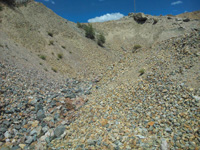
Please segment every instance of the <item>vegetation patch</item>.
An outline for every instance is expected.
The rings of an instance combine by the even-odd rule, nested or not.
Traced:
[[[46,60],[46,56],[44,55],[39,55],[39,56],[42,60]]]
[[[3,9],[3,6],[0,5],[0,11],[4,10]]]
[[[101,33],[100,34],[98,37],[97,42],[99,46],[103,47],[103,43],[104,45],[106,38],[105,40],[105,36]]]
[[[84,28],[85,32],[85,36],[88,38],[93,39],[91,40],[95,39],[95,32],[93,27],[90,23],[88,26],[86,26],[85,30]]]
[[[140,47],[141,49],[141,45],[136,45],[132,48],[135,50],[139,49]]]
[[[49,43],[49,45],[54,45],[54,41],[51,40]]]
[[[144,74],[145,73],[145,69],[143,68],[139,70],[140,76]]]
[[[53,37],[53,33],[52,32],[48,32],[48,35],[52,37]]]
[[[78,28],[82,28],[82,24],[79,22],[77,22],[77,26]]]
[[[103,43],[104,44],[106,40],[104,35],[102,34],[104,33],[100,33],[97,37],[94,36],[96,35],[95,30],[92,25],[93,24],[87,24],[89,25],[79,23],[78,21],[77,23],[77,27],[82,29],[85,30],[85,37],[89,38],[90,39],[95,40],[95,38],[97,38],[97,44],[102,47],[103,47]]]
[[[59,59],[62,59],[63,58],[63,54],[60,53],[57,55]]]
[[[60,46],[64,49],[66,49],[66,47],[64,46]]]
[[[32,0],[1,0],[1,1],[11,7],[19,6],[24,5],[25,7],[27,3],[31,1]]]
[[[92,25],[93,24],[87,24],[89,25],[79,23],[78,21],[77,23],[77,27],[85,30],[85,37],[89,38],[93,40],[95,39],[95,31]]]
[[[57,73],[57,69],[53,67],[51,68],[53,72],[54,71],[56,73]]]

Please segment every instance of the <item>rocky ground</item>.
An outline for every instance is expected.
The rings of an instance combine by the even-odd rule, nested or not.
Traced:
[[[141,49],[131,52],[124,52],[124,54],[118,62],[109,67],[103,75],[91,81],[84,81],[73,79],[54,79],[49,77],[35,69],[20,68],[14,64],[12,64],[5,60],[0,60],[0,102],[0,144],[1,150],[10,149],[14,150],[23,149],[89,149],[160,149],[164,150],[169,149],[200,149],[200,132],[199,128],[200,120],[200,66],[200,32],[197,30],[189,34],[185,34],[178,37],[169,39],[155,44],[150,47]]]
[[[36,70],[32,70],[18,69],[15,65],[11,65],[5,61],[0,61],[0,75],[1,79],[0,81],[1,85],[0,92],[0,125],[0,146],[3,149],[10,147],[14,150],[15,149],[34,149],[35,145],[39,142],[45,143],[52,140],[53,138],[60,137],[63,133],[66,127],[79,115],[78,110],[87,102],[86,95],[89,95],[92,87],[93,83],[88,81],[81,81],[73,79],[57,80],[49,78],[40,72]]]
[[[54,139],[50,144],[51,149],[163,149],[200,149],[199,126],[200,87],[199,86],[200,77],[199,70],[199,47],[199,32],[194,33],[181,36],[177,38],[173,38],[162,42],[152,47],[151,52],[151,59],[142,59],[152,66],[147,71],[136,80],[125,75],[126,80],[123,80],[122,74],[126,74],[126,72],[130,72],[130,66],[136,63],[132,54],[126,54],[122,61],[110,68],[101,80],[92,91],[92,95],[90,95],[88,103],[80,109],[81,116],[66,128],[66,136],[61,139]],[[188,84],[187,75],[193,80],[193,84]],[[195,68],[196,72],[191,69]]]

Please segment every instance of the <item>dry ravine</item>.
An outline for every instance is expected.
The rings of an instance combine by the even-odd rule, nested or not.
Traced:
[[[129,150],[183,150],[200,150],[200,144],[200,27],[200,19],[178,18],[174,16],[151,16],[140,13],[136,14],[131,13],[120,20],[93,24],[96,30],[107,32],[105,35],[107,40],[104,47],[98,46],[95,41],[85,38],[83,30],[78,28],[76,24],[61,18],[41,4],[32,0],[27,4],[12,9],[0,1],[3,8],[0,15],[0,150]],[[147,20],[138,23],[138,17]],[[140,44],[137,49],[132,49],[135,44]],[[42,18],[48,18],[52,16],[50,21]],[[59,59],[57,54],[62,54]],[[55,41],[52,45],[50,41]]]

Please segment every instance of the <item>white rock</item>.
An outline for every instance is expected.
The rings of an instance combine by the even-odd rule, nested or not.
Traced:
[[[49,131],[44,134],[46,135],[43,135],[40,139],[41,142],[45,142],[45,140],[47,137],[51,137],[54,136],[54,132],[53,129],[50,129]]]
[[[168,145],[166,139],[162,139],[161,146],[161,150],[168,150]]]
[[[7,138],[7,139],[11,137],[11,135],[9,131],[6,131],[4,134],[5,138]]]
[[[43,144],[39,141],[38,142],[36,145],[35,150],[44,150],[44,148]]]
[[[138,137],[141,139],[147,138],[141,135],[135,135]]]

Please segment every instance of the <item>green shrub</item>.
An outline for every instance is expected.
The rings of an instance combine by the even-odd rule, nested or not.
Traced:
[[[89,27],[85,24],[82,24],[79,22],[77,22],[77,27],[82,29],[86,30],[86,28]]]
[[[106,38],[105,40],[105,36],[101,33],[100,34],[98,37],[98,38],[97,42],[99,46],[103,47],[103,43],[104,45]]]
[[[56,73],[57,73],[57,69],[53,67],[51,68],[53,72],[54,71]]]
[[[52,32],[48,32],[48,35],[52,37],[53,37],[53,33]]]
[[[51,40],[49,43],[49,45],[54,45],[54,41]]]
[[[4,10],[3,9],[3,8],[0,4],[0,11]]]
[[[143,75],[145,73],[145,69],[140,69],[139,71],[140,75]]]
[[[88,26],[86,26],[84,30],[85,30],[85,35],[86,37],[91,39],[95,39],[95,33],[94,29],[90,23]]]
[[[39,56],[42,60],[46,60],[46,56],[45,55],[41,55]]]
[[[63,54],[60,53],[57,55],[59,59],[62,59],[63,58]]]
[[[82,24],[79,22],[77,22],[77,26],[78,28],[82,28]]]
[[[64,46],[60,46],[64,49],[66,49],[66,47]]]
[[[79,23],[78,21],[77,23],[77,27],[85,30],[85,37],[92,39],[95,39],[95,33],[94,29],[91,24],[88,25]]]
[[[132,48],[135,50],[139,49],[140,48],[142,47],[140,45],[136,45]]]
[[[86,30],[88,26],[85,24],[80,25],[83,26],[81,28],[85,30]]]
[[[26,7],[26,4],[30,1],[32,0],[0,0],[9,6],[14,6],[25,5]]]

